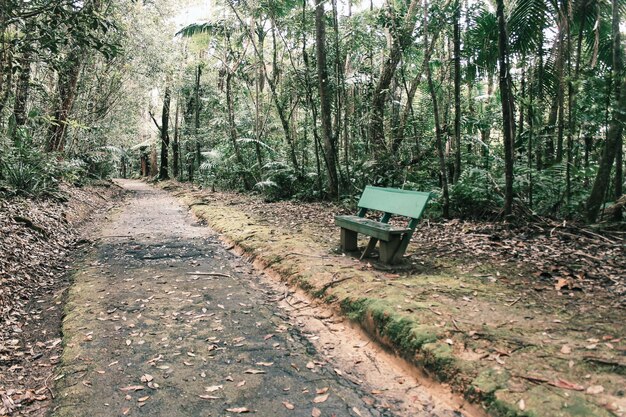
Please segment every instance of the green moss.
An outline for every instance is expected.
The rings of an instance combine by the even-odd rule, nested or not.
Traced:
[[[600,417],[607,417],[612,416],[607,410],[600,408],[593,404],[587,401],[580,395],[574,395],[569,399],[563,407],[564,414],[568,416],[577,417],[585,417],[589,416]]]
[[[506,387],[509,379],[509,375],[507,371],[501,368],[490,368],[480,373],[472,382],[468,390],[468,395],[483,399],[494,398],[495,391]]]
[[[448,381],[453,379],[459,371],[452,349],[447,343],[441,342],[436,342],[432,343],[427,343],[422,346],[423,363],[426,368],[434,372],[434,373],[441,381]]]

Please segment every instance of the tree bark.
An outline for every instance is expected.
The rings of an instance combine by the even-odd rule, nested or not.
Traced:
[[[455,152],[454,175],[453,179],[454,183],[458,182],[461,171],[461,71],[460,46],[461,42],[460,29],[460,16],[461,4],[459,0],[456,0],[455,4],[453,40],[454,46],[454,95],[455,117],[454,122]]]
[[[609,130],[604,146],[598,170],[592,188],[591,193],[586,203],[587,219],[590,222],[595,222],[601,208],[607,188],[609,184],[611,171],[617,152],[617,144],[621,142],[622,131],[626,118],[622,110],[626,108],[626,78],[623,73],[623,60],[620,39],[620,27],[619,0],[612,0],[612,10],[613,66],[612,70],[613,76],[613,86],[616,105],[612,114]]]
[[[503,119],[505,162],[505,191],[504,214],[508,216],[512,214],[513,194],[513,149],[515,132],[514,107],[509,68],[508,43],[508,37],[504,11],[504,0],[496,0],[497,9],[496,12],[498,21],[499,33],[498,43],[499,65],[499,81]]]
[[[180,99],[180,95],[178,95],[176,101],[175,115],[174,128],[174,136],[172,146],[173,172],[174,178],[178,178],[179,174],[179,121]]]
[[[375,147],[375,153],[386,153],[387,147],[384,131],[384,112],[388,91],[403,52],[413,39],[412,34],[416,24],[419,0],[411,0],[402,27],[398,29],[393,38],[390,54],[384,63],[381,74],[373,93],[371,108],[371,117],[369,129],[370,140]]]
[[[322,125],[322,133],[324,148],[324,152],[327,164],[327,170],[329,182],[328,190],[330,198],[336,198],[338,194],[338,182],[335,147],[335,140],[332,131],[330,95],[331,95],[329,84],[326,60],[325,35],[325,23],[324,2],[321,0],[316,0],[315,20],[316,32],[316,48],[318,88],[321,103],[320,108],[320,113]]]
[[[243,159],[238,141],[238,135],[235,120],[234,106],[232,94],[232,80],[233,74],[229,72],[226,76],[226,90],[227,106],[229,127],[229,131],[231,142],[235,152],[236,159],[239,165],[239,169],[241,172],[241,176],[245,190],[250,190],[252,186],[245,170],[246,165]]]
[[[439,170],[442,189],[442,196],[443,200],[442,207],[442,214],[444,218],[449,218],[449,195],[445,154],[443,146],[443,134],[440,122],[440,118],[438,106],[438,101],[436,91],[432,79],[432,75],[429,67],[429,63],[426,63],[426,74],[431,97],[433,105],[433,111],[435,122],[436,143],[439,160]]]
[[[168,85],[165,89],[163,103],[161,122],[161,129],[160,133],[161,141],[159,180],[164,180],[169,179],[168,161],[169,143],[170,142],[169,135],[169,119],[171,95],[170,88]]]
[[[25,125],[27,118],[27,107],[29,96],[29,91],[31,71],[31,52],[26,50],[20,59],[20,74],[18,78],[14,107],[15,126],[17,127]]]
[[[79,77],[82,64],[80,48],[75,48],[69,55],[66,63],[66,67],[59,72],[57,84],[57,92],[58,96],[57,107],[53,116],[54,123],[50,127],[46,147],[46,152],[62,152],[65,147],[66,134],[69,117],[74,101]]]

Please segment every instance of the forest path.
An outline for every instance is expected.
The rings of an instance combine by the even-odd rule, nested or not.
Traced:
[[[464,416],[456,408],[434,403],[432,396],[412,380],[401,387],[414,406],[410,413],[378,396],[380,389],[347,377],[351,369],[337,370],[338,365],[317,351],[297,324],[278,308],[276,301],[283,295],[266,285],[250,265],[224,248],[215,233],[194,221],[173,197],[140,181],[124,180],[117,182],[133,194],[103,229],[93,250],[76,270],[74,283],[70,289],[63,328],[65,348],[56,378],[54,416],[220,416],[249,412],[264,416],[387,416],[400,415],[423,416]]]

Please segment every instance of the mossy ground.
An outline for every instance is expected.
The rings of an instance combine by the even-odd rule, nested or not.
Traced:
[[[380,270],[375,264],[338,253],[339,233],[331,222],[337,209],[331,206],[290,203],[264,203],[257,199],[236,194],[213,193],[185,188],[173,182],[163,185],[190,206],[194,214],[257,260],[276,271],[286,280],[338,306],[381,342],[470,398],[480,402],[493,416],[626,416],[624,310],[611,307],[610,294],[558,291],[541,280],[532,265],[525,265],[500,257],[475,257],[443,255],[420,249],[420,242],[413,242],[409,247],[406,265],[394,270]],[[562,388],[573,383],[578,390]],[[595,393],[600,385],[604,391]]]

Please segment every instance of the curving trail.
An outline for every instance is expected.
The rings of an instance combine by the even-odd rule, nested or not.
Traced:
[[[68,300],[63,328],[65,349],[54,387],[56,397],[53,416],[224,416],[247,412],[262,416],[464,416],[453,407],[435,403],[426,391],[412,391],[400,402],[415,403],[411,411],[378,394],[377,387],[361,381],[332,359],[321,354],[309,340],[312,335],[306,333],[276,304],[281,295],[264,283],[250,265],[225,249],[212,231],[194,221],[173,197],[140,181],[120,180],[119,184],[132,192],[132,196],[103,229],[89,256],[77,267]],[[420,390],[414,383],[406,389]]]

